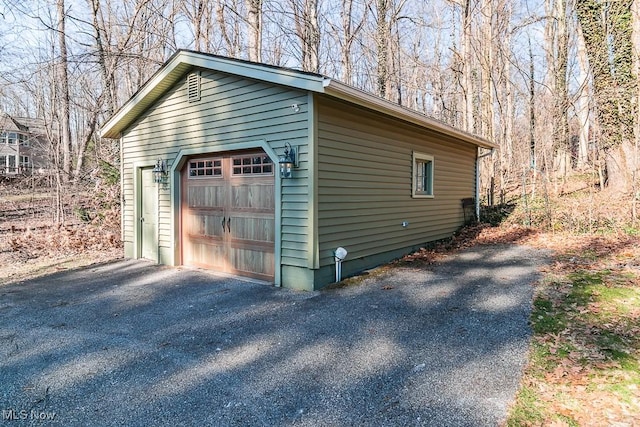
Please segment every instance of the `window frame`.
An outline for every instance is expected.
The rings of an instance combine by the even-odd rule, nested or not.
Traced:
[[[192,159],[187,162],[187,179],[192,180],[205,179],[209,179],[213,178],[218,179],[223,179],[224,175],[224,163],[222,157],[217,157],[213,158],[200,158]],[[192,176],[191,171],[196,171],[196,174]],[[198,174],[198,171],[202,171],[202,174]],[[192,167],[195,162],[196,166],[192,168]],[[207,175],[207,171],[212,172]],[[219,170],[219,174],[215,172]],[[199,165],[200,162],[203,165]]]
[[[435,159],[433,155],[414,151],[412,154],[412,198],[424,198],[430,199],[435,197],[434,185],[435,169]],[[422,191],[418,190],[419,164],[426,164],[428,161],[431,165],[431,169],[427,171],[429,180],[427,183],[428,191]]]
[[[250,154],[231,156],[231,171],[233,177],[243,177],[247,178],[252,177],[274,176],[275,165],[266,153],[253,153],[255,154]],[[236,160],[240,162],[240,164],[236,164]],[[270,169],[266,173],[264,169]],[[254,160],[259,158],[258,163]],[[250,160],[247,164],[246,160]]]

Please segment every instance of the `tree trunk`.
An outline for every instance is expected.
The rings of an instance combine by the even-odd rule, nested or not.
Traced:
[[[58,18],[57,29],[60,56],[58,70],[59,84],[60,86],[58,94],[59,109],[58,114],[60,129],[61,150],[63,159],[62,164],[62,179],[65,183],[69,181],[71,172],[71,139],[70,116],[70,98],[68,68],[68,60],[65,25],[66,21],[66,13],[64,0],[57,0],[57,14]]]
[[[634,146],[636,128],[638,124],[638,82],[633,73],[633,45],[632,41],[633,27],[631,8],[634,0],[626,0],[603,2],[599,0],[584,0],[576,2],[576,9],[593,75],[594,97],[601,136],[600,146],[605,156],[607,170],[608,184],[615,191],[628,194],[633,187],[629,170],[630,165],[626,147]]]
[[[579,133],[577,165],[579,169],[585,168],[589,162],[590,119],[590,111],[589,74],[589,65],[583,38],[580,26],[578,26],[577,49],[577,55],[579,70],[578,82],[580,85],[578,95],[576,110],[576,114],[578,119]]]
[[[262,14],[263,0],[246,0],[248,32],[249,30],[248,41],[248,60],[256,62],[262,62]]]
[[[353,84],[352,45],[363,26],[366,19],[366,14],[364,11],[361,19],[354,28],[353,15],[353,0],[342,0],[341,20],[342,28],[342,35],[343,39],[342,44],[341,51],[342,81],[348,84]]]
[[[464,100],[464,129],[469,132],[475,132],[474,106],[474,95],[475,93],[473,81],[473,60],[471,42],[472,37],[471,16],[471,0],[464,0],[462,27],[462,60]]]
[[[566,0],[553,0],[553,22],[555,26],[555,36],[553,42],[555,49],[551,46],[554,59],[553,74],[553,95],[554,103],[553,126],[553,140],[554,150],[558,164],[558,170],[563,179],[563,182],[571,166],[569,145],[568,122],[567,112],[568,106],[567,78],[568,60],[568,52],[567,7]]]
[[[303,0],[302,4],[299,3],[300,0],[291,0],[296,34],[300,42],[301,60],[301,66],[304,71],[315,72],[319,72],[320,31],[318,21],[318,0]]]
[[[388,98],[389,94],[389,67],[390,69],[389,45],[390,31],[387,19],[390,9],[390,0],[376,0],[376,10],[377,14],[376,19],[376,43],[377,65],[377,92],[380,97]]]

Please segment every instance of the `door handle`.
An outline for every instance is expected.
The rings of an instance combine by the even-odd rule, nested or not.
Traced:
[[[144,217],[140,217],[140,222],[144,222]]]
[[[231,231],[230,226],[231,222],[231,218],[230,216],[227,220],[227,227],[229,234]]]
[[[225,231],[225,218],[227,217],[223,217],[221,224],[222,230],[224,234]]]

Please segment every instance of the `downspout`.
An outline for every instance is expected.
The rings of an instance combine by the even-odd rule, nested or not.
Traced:
[[[476,163],[475,172],[476,176],[475,183],[475,208],[476,218],[479,223],[480,220],[480,164],[480,160],[485,157],[489,156],[493,154],[494,150],[492,147],[489,152],[476,156]],[[482,149],[478,146],[478,150]]]
[[[121,135],[118,139],[120,159],[120,178],[120,220],[121,236],[120,236],[122,244],[124,245],[125,237],[125,229],[124,225],[125,221],[125,204],[126,202],[124,188],[124,172],[123,149],[122,145],[123,143],[123,138]]]

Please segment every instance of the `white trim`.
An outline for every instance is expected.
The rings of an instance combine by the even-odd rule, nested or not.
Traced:
[[[278,161],[278,156],[265,140],[255,140],[236,143],[212,144],[205,147],[180,150],[172,162],[169,177],[171,214],[170,219],[171,238],[173,247],[171,265],[176,266],[181,263],[180,230],[181,198],[181,169],[188,158],[195,155],[260,148],[270,157],[276,165]],[[274,282],[275,286],[281,286],[282,269],[281,262],[282,234],[281,181],[279,174],[274,172],[275,193],[274,220],[275,233],[274,252]]]

